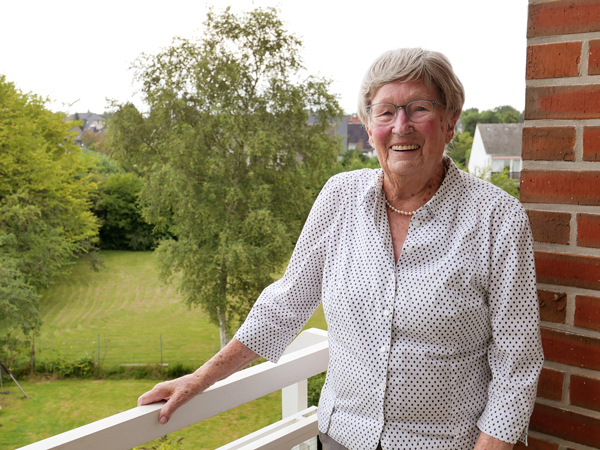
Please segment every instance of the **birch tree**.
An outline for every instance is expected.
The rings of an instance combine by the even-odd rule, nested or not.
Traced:
[[[142,55],[134,65],[144,106],[141,111],[132,104],[119,104],[110,123],[110,149],[126,167],[135,167],[146,180],[140,196],[146,219],[160,229],[168,227],[173,239],[162,241],[156,252],[161,276],[166,281],[175,283],[187,304],[203,306],[220,330],[221,347],[229,341],[233,330],[244,318],[260,293],[282,269],[293,248],[323,175],[336,161],[342,145],[327,131],[342,112],[327,80],[306,75],[302,64],[300,40],[286,31],[275,9],[267,8],[236,15],[228,9],[220,13],[210,12],[205,23],[203,36],[196,40],[176,38],[171,46],[154,55]]]

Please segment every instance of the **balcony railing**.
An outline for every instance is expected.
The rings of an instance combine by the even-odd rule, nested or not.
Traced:
[[[293,341],[277,364],[266,362],[243,370],[216,384],[181,407],[164,426],[158,422],[158,413],[164,402],[135,408],[21,448],[21,450],[47,450],[51,449],[70,450],[127,450],[166,435],[273,392],[282,389],[282,420],[225,446],[219,450],[278,450],[287,450],[318,434],[315,407],[307,408],[307,379],[326,370],[329,358],[327,332],[317,329],[310,329],[303,332]]]

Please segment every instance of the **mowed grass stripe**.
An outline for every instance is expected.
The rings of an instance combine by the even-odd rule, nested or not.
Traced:
[[[39,359],[50,359],[58,355],[72,359],[87,355],[96,355],[98,336],[101,344],[100,353],[103,364],[154,364],[160,362],[160,336],[162,335],[164,363],[197,366],[210,358],[219,348],[219,328],[211,323],[201,308],[188,308],[172,286],[165,286],[159,281],[152,252],[103,251],[101,255],[105,266],[97,272],[92,271],[88,263],[80,262],[75,266],[71,275],[60,279],[42,295],[41,310],[44,323],[40,335],[36,340]],[[327,328],[320,306],[306,327]]]
[[[106,348],[106,344],[110,341],[104,362],[117,364],[160,363],[160,334],[163,336],[163,362],[196,365],[208,360],[218,348],[219,336],[218,328],[209,322],[206,314],[199,308],[189,309],[172,287],[160,284],[152,252],[136,252],[104,251],[102,255],[104,266],[99,272],[92,271],[86,262],[78,262],[70,276],[61,278],[42,295],[41,310],[44,323],[36,344],[41,351],[38,357],[43,359],[53,357],[58,353],[64,356],[68,353],[72,357],[83,356],[92,352],[97,353],[97,338],[100,334],[101,350],[101,360]]]

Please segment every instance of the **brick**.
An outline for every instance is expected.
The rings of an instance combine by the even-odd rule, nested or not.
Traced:
[[[525,119],[529,120],[548,119],[589,119],[600,118],[600,85],[571,85],[567,86],[557,86],[527,87],[526,92]]]
[[[565,332],[541,327],[542,343],[546,360],[593,370],[600,370],[600,339]]]
[[[540,320],[558,323],[565,323],[566,317],[566,309],[567,297],[566,293],[542,290],[538,290],[538,297],[540,312]]]
[[[557,0],[552,2],[534,3],[529,5],[527,38],[541,36],[546,36],[600,31],[600,1],[596,0]]]
[[[529,210],[527,212],[530,222],[534,240],[538,242],[543,242],[563,244],[568,244],[570,237],[570,224],[571,214],[567,213]]]
[[[600,74],[600,40],[591,40],[589,43],[588,66],[588,75],[596,75]]]
[[[576,304],[575,311],[574,325],[578,327],[586,328],[600,331],[600,298],[596,297],[581,295],[577,295],[575,301]]]
[[[563,372],[549,369],[543,367],[539,380],[537,392],[537,396],[547,399],[559,401],[562,399],[563,389],[563,380],[564,376]]]
[[[522,160],[571,161],[574,161],[574,148],[576,136],[574,127],[530,127],[523,129],[522,150]]]
[[[539,170],[522,170],[521,175],[520,200],[524,203],[538,203],[571,204],[600,206],[600,171],[561,171]]]
[[[539,79],[569,77],[574,77],[579,75],[579,67],[581,56],[582,42],[567,42],[565,43],[559,43],[529,46],[527,50],[527,58],[526,79]]]
[[[558,450],[559,446],[556,444],[545,441],[530,436],[529,435],[527,439],[528,443],[528,447],[522,442],[520,441],[512,448],[516,450],[518,449],[529,450]]]
[[[600,290],[600,258],[589,256],[564,254],[549,252],[535,251],[535,258],[537,281],[541,283],[556,284],[564,286],[571,286],[588,289]]]
[[[583,161],[600,161],[600,127],[585,127],[583,135]]]
[[[600,411],[600,379],[591,378],[578,375],[571,375],[570,386],[570,396],[571,404],[595,411]]]
[[[563,409],[540,404],[536,404],[531,419],[529,429],[554,436],[576,443],[596,448],[600,448],[600,419],[599,419]]]
[[[600,215],[590,214],[577,214],[577,245],[585,247],[600,248]]]

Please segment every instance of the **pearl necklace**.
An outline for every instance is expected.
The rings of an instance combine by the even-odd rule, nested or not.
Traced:
[[[411,216],[415,214],[416,213],[416,209],[415,211],[410,211],[406,212],[406,211],[399,210],[393,207],[387,200],[385,200],[387,205],[387,206],[397,213],[403,215]]]

